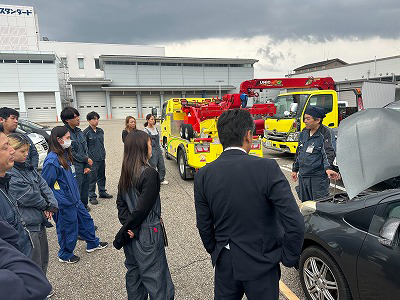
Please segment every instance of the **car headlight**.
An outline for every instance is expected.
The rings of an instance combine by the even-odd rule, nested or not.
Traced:
[[[301,212],[303,216],[306,216],[315,212],[316,210],[316,202],[314,201],[306,201],[302,203],[301,203],[299,207]]]
[[[300,132],[296,132],[292,133],[289,133],[287,137],[287,141],[290,142],[297,142],[299,138]]]

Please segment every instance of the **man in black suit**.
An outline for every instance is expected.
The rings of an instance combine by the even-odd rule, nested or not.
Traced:
[[[215,268],[215,299],[242,299],[244,293],[249,300],[278,299],[279,295],[280,261],[287,267],[294,267],[298,261],[303,242],[304,232],[304,221],[292,193],[288,182],[275,160],[255,157],[247,154],[251,148],[254,123],[250,113],[244,110],[230,110],[223,113],[218,120],[217,126],[219,137],[224,150],[218,159],[199,170],[195,177],[194,190],[197,225],[204,247],[211,255],[212,263]]]

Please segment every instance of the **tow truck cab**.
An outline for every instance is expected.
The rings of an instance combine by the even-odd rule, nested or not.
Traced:
[[[266,148],[282,152],[295,153],[298,145],[298,140],[300,132],[305,128],[304,117],[305,109],[309,106],[319,106],[324,108],[327,113],[322,123],[331,128],[337,127],[339,122],[338,111],[338,99],[337,92],[333,90],[312,90],[308,91],[294,92],[281,94],[276,97],[274,103],[276,107],[276,115],[265,118],[264,145]]]

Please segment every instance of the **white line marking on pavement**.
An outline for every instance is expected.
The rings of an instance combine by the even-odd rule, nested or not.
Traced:
[[[280,166],[281,169],[289,172],[291,172],[293,171],[289,168],[284,166]],[[346,189],[344,187],[337,185],[336,186],[336,189],[338,189],[342,191],[346,191]],[[330,183],[331,188],[332,187],[335,187],[335,185],[332,183]]]

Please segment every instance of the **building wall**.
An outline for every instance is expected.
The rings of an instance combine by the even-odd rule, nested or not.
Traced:
[[[33,7],[27,6],[17,6],[0,4],[0,50],[38,50],[39,32],[37,17]]]
[[[325,77],[330,76],[337,82],[366,79],[378,79],[384,77],[392,76],[392,73],[396,75],[400,75],[400,56],[368,61],[346,65],[346,66],[325,70],[316,71],[299,74],[295,74],[290,77],[306,77],[310,76],[319,77]]]
[[[0,92],[36,92],[59,91],[59,87],[56,64],[22,63],[0,63]]]
[[[165,47],[157,46],[135,45],[113,44],[88,43],[66,42],[41,41],[39,43],[39,49],[42,51],[53,51],[61,58],[67,58],[69,73],[70,77],[86,77],[91,78],[100,77],[98,78],[104,77],[103,71],[95,68],[95,59],[98,59],[100,55],[130,55],[153,56],[165,56]],[[83,58],[84,62],[84,69],[79,69],[78,62],[78,58]]]
[[[184,64],[173,66],[166,66],[161,64],[155,65],[130,65],[110,64],[106,62],[104,65],[105,78],[112,80],[111,86],[124,86],[122,87],[132,86],[201,86],[205,85],[210,86],[215,86],[217,90],[219,85],[233,85],[237,87],[233,92],[238,92],[241,82],[254,78],[254,67],[205,67],[204,65],[200,67],[184,66]],[[224,82],[219,82],[221,80]]]

